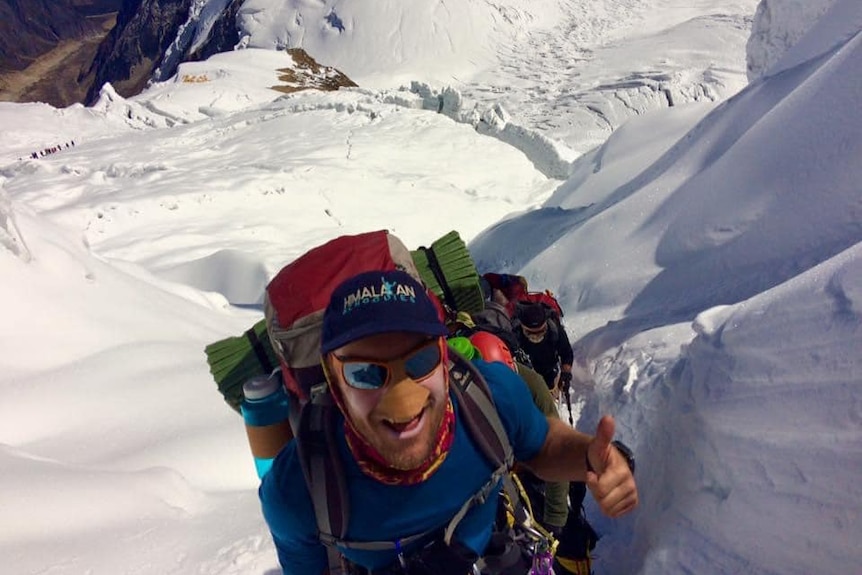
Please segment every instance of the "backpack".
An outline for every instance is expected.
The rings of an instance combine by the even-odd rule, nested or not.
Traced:
[[[452,335],[459,335],[470,337],[477,332],[487,332],[502,340],[516,361],[528,367],[532,367],[532,363],[528,354],[522,349],[512,322],[504,306],[496,302],[486,301],[484,310],[471,315],[472,325],[468,328],[457,331]]]
[[[522,305],[539,304],[546,310],[546,314],[558,324],[562,322],[563,311],[559,303],[550,290],[546,290],[543,292],[527,292],[519,296],[516,305]]]
[[[481,277],[486,281],[492,290],[496,290],[502,293],[508,301],[507,308],[509,310],[510,316],[514,316],[514,305],[522,296],[528,292],[528,284],[526,278],[523,276],[512,274],[488,272]]]
[[[542,292],[530,291],[526,277],[514,274],[489,273],[483,274],[482,278],[486,280],[492,289],[499,290],[508,300],[507,308],[511,317],[517,317],[518,306],[539,303],[543,305],[557,324],[561,324],[564,314],[561,306],[551,291],[547,290]]]
[[[421,247],[411,253],[397,237],[384,230],[354,235],[341,236],[311,250],[283,268],[266,287],[264,317],[239,336],[229,337],[210,344],[205,349],[210,370],[221,394],[230,407],[239,412],[242,399],[242,385],[254,376],[270,374],[277,365],[281,367],[287,391],[304,402],[308,400],[311,388],[324,381],[318,353],[322,316],[332,290],[344,280],[363,271],[400,269],[408,273],[425,285],[432,300],[442,309],[441,299],[451,302],[452,309],[482,309],[482,294],[478,273],[467,249],[457,232],[452,231],[435,241],[430,248]]]
[[[451,231],[432,243],[430,247],[421,246],[410,253],[418,269],[424,284],[452,311],[471,313],[482,310],[484,306],[484,294],[476,267],[464,242],[456,231]]]

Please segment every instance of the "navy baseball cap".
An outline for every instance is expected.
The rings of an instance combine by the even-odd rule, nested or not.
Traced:
[[[321,354],[326,354],[353,341],[370,336],[390,332],[408,332],[434,336],[444,336],[448,334],[448,330],[438,314],[438,310],[427,294],[423,285],[407,273],[399,270],[363,272],[345,281],[334,290],[324,313],[321,340]]]

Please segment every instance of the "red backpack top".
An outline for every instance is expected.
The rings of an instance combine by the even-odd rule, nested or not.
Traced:
[[[309,251],[282,269],[267,286],[265,297],[265,312],[267,331],[282,369],[286,389],[302,401],[308,400],[312,387],[325,381],[320,359],[320,338],[324,311],[335,287],[352,276],[365,271],[399,269],[422,281],[409,251],[397,237],[383,230],[350,236],[341,236]],[[433,301],[439,304],[438,300],[429,293]]]
[[[542,292],[528,292],[520,297],[517,301],[520,303],[539,303],[550,310],[551,314],[557,318],[555,319],[559,322],[563,316],[563,312],[558,302],[549,290]]]
[[[540,303],[547,307],[559,324],[564,314],[559,303],[550,291],[538,292],[529,291],[526,277],[514,274],[507,274],[487,273],[482,276],[492,288],[500,291],[508,300],[506,306],[511,318],[517,316],[517,303]]]

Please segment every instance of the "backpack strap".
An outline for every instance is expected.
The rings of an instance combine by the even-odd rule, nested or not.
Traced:
[[[336,545],[343,547],[366,550],[389,550],[410,544],[428,535],[431,530],[396,541],[383,541],[353,542],[345,539],[349,518],[349,499],[343,464],[335,434],[337,409],[328,389],[315,394],[302,408],[298,416],[297,449],[306,484],[311,497],[320,539],[329,549]]]
[[[461,408],[464,421],[471,436],[479,445],[480,449],[494,468],[504,465],[509,469],[514,461],[513,451],[506,432],[495,406],[491,393],[483,377],[472,363],[450,349],[450,354],[453,364],[450,374],[451,388]]]
[[[470,434],[494,469],[489,480],[459,511],[448,524],[444,532],[444,541],[449,544],[459,523],[470,509],[475,505],[484,503],[502,481],[504,489],[513,501],[517,501],[517,493],[510,479],[510,471],[514,463],[514,454],[507,434],[498,413],[486,381],[472,362],[449,350],[454,365],[450,371],[451,388],[461,408],[462,418]]]
[[[342,458],[338,452],[338,444],[335,436],[337,408],[329,391],[325,390],[317,394],[302,408],[299,420],[299,433],[297,437],[297,448],[305,481],[311,497],[318,529],[319,539],[329,548],[336,546],[373,551],[395,549],[412,543],[428,535],[431,531],[421,533],[395,541],[370,541],[356,542],[346,540],[350,511],[349,496]]]
[[[521,525],[526,531],[532,531],[532,535],[547,539],[549,534],[534,521],[534,515],[523,487],[511,471],[514,461],[514,454],[504,427],[493,402],[493,398],[486,382],[472,362],[449,350],[455,364],[450,373],[454,389],[472,437],[477,441],[488,459],[496,468],[488,485],[497,486],[502,480],[502,486],[509,503],[509,509],[516,524]],[[446,531],[445,540],[448,545],[457,523],[453,519]],[[465,514],[467,509],[461,509]]]
[[[336,409],[332,398],[328,391],[315,396],[302,409],[299,415],[299,428],[296,435],[297,449],[306,483],[311,496],[317,523],[321,533],[343,537],[346,531],[349,514],[349,505],[342,461],[336,452],[337,448],[334,433],[334,418]]]
[[[443,270],[436,253],[433,248],[428,248],[421,246],[418,250],[423,252],[427,259],[429,268],[433,275],[443,294],[444,301],[452,310],[458,310],[458,303],[446,278]]]
[[[555,316],[551,316],[548,320],[548,334],[549,340],[555,348],[559,342],[560,337],[559,332],[561,326],[555,318]]]
[[[264,343],[257,335],[256,330],[257,323],[255,325],[246,330],[243,335],[248,341],[254,354],[260,365],[263,372],[268,373],[272,372],[276,367],[270,360],[265,347],[265,344],[271,345],[267,337]]]

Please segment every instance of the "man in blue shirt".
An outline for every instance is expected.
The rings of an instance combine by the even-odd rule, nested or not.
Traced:
[[[342,554],[363,572],[412,573],[394,570],[429,542],[421,541],[399,544],[413,535],[428,532],[435,539],[477,491],[488,483],[494,470],[466,428],[459,404],[453,400],[450,384],[452,366],[445,341],[446,328],[422,285],[402,271],[382,271],[359,274],[335,288],[324,316],[320,350],[330,393],[339,410],[333,442],[342,462],[349,505],[346,541],[396,543],[388,549],[338,547]],[[486,382],[516,459],[545,481],[585,481],[603,512],[616,518],[638,505],[636,484],[625,458],[612,444],[615,423],[609,416],[600,421],[595,438],[578,432],[558,420],[547,420],[535,406],[519,377],[502,364],[475,363]],[[282,450],[260,488],[263,511],[273,537],[285,575],[321,575],[328,572],[327,552],[320,540],[315,511],[303,473],[297,441],[292,441]],[[486,499],[470,506],[455,530],[450,544],[460,557],[480,557],[489,541],[497,507],[497,490]]]

